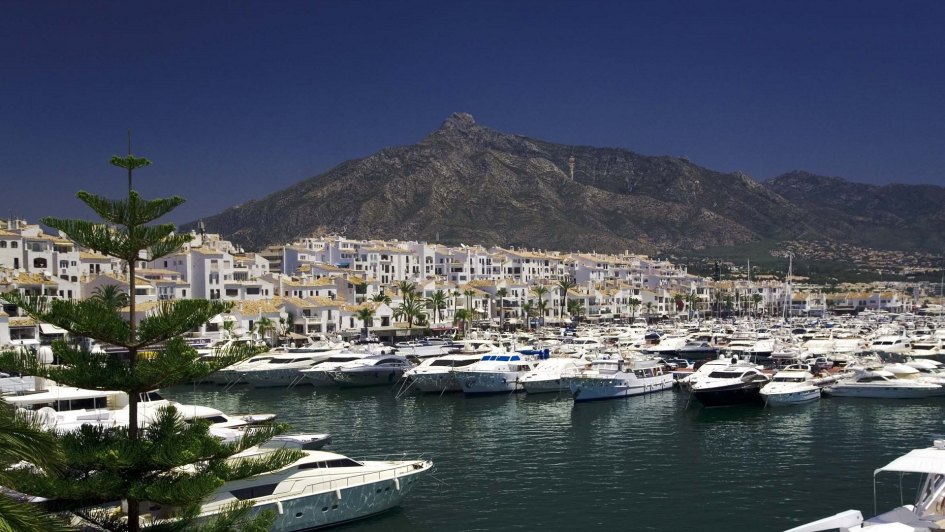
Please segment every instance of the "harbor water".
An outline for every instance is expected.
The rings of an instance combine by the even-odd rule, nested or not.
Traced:
[[[330,432],[334,440],[329,449],[356,458],[398,455],[431,457],[436,467],[395,511],[341,527],[346,532],[540,530],[544,531],[613,530],[779,531],[851,508],[873,516],[873,470],[913,448],[929,446],[932,436],[943,432],[943,399],[909,400],[826,399],[803,406],[768,408],[748,406],[707,409],[688,403],[688,396],[675,390],[622,400],[574,404],[568,395],[527,396],[523,394],[470,398],[459,395],[395,397],[394,389],[261,389],[196,385],[163,390],[169,399],[215,407],[229,413],[276,413],[297,432]],[[878,506],[881,511],[901,503],[898,475],[878,476]],[[911,503],[917,479],[906,477],[902,498]]]

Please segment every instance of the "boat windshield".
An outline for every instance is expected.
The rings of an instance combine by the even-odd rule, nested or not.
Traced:
[[[720,371],[714,371],[709,374],[709,378],[729,379],[742,377],[745,374],[740,372]]]
[[[780,377],[776,376],[773,380],[776,382],[791,382],[795,383],[804,382],[806,379],[803,377],[790,377],[786,376]]]

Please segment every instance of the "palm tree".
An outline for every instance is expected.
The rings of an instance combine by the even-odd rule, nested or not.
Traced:
[[[121,309],[129,305],[129,296],[118,285],[112,284],[107,284],[95,288],[90,299],[98,301],[105,305],[111,310],[116,311]]]
[[[274,322],[268,317],[262,316],[255,322],[255,326],[257,331],[261,337],[265,338],[269,335],[270,344],[272,344],[273,340],[272,336],[276,329]]]
[[[648,319],[651,317],[652,309],[654,305],[653,302],[646,302],[644,306],[645,306],[646,311],[646,315]]]
[[[764,298],[761,294],[757,293],[755,293],[751,295],[751,300],[754,306],[755,310],[757,310],[759,305],[763,300]]]
[[[17,413],[11,408],[5,405],[0,405],[0,485],[8,486],[13,485],[9,476],[11,466],[22,461],[50,471],[57,471],[61,466],[63,455],[54,434],[45,430],[32,418]],[[40,512],[36,506],[14,501],[4,495],[0,495],[0,530],[72,530],[54,517]]]
[[[407,281],[399,281],[396,286],[399,292],[402,298],[403,298],[416,293],[416,285]]]
[[[688,306],[689,318],[691,320],[693,316],[693,310],[696,309],[699,302],[699,298],[694,291],[685,296],[685,300]]]
[[[438,289],[425,300],[428,307],[431,308],[438,321],[442,321],[443,319],[441,311],[446,307],[448,297],[445,291]]]
[[[365,306],[358,309],[356,313],[357,318],[363,322],[363,329],[362,340],[367,340],[369,337],[369,329],[373,322],[375,311],[372,307]]]
[[[538,299],[537,307],[536,305],[535,309],[539,311],[540,323],[544,327],[544,315],[545,307],[543,297],[547,294],[548,290],[546,287],[540,285],[531,288],[531,292],[535,294]]]
[[[567,300],[567,311],[571,316],[575,316],[579,319],[584,310],[582,301],[577,299],[573,300]]]
[[[508,294],[507,288],[501,288],[496,291],[496,296],[498,300],[498,304],[500,317],[500,328],[504,328],[504,312],[505,308],[504,303],[504,299]]]
[[[391,299],[389,296],[382,292],[372,295],[371,301],[378,303],[382,303],[390,305]]]
[[[424,315],[424,304],[420,299],[416,293],[408,292],[408,294],[404,297],[402,302],[395,310],[395,314],[406,320],[408,324],[408,329],[412,329],[414,321]]]
[[[531,321],[530,320],[534,310],[533,304],[531,302],[523,303],[521,307],[524,318],[526,325],[526,330],[530,330]]]
[[[633,318],[634,317],[636,317],[636,309],[641,305],[641,301],[638,299],[634,298],[630,298],[628,302],[629,307],[630,306]]]
[[[466,335],[467,327],[468,324],[472,318],[472,313],[467,309],[460,309],[455,312],[453,323],[455,324],[459,323],[464,336]]]
[[[295,315],[291,312],[287,312],[285,317],[280,316],[279,321],[280,326],[279,329],[279,335],[281,339],[287,337],[289,332],[291,332],[294,326],[295,319]]]
[[[566,277],[558,282],[557,285],[561,292],[561,300],[559,308],[560,311],[559,318],[563,319],[564,312],[567,305],[567,293],[570,289],[575,287],[576,285],[575,281],[570,277]]]

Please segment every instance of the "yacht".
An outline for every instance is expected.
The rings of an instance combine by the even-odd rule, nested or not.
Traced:
[[[372,353],[366,352],[342,351],[344,352],[335,354],[322,361],[317,363],[309,368],[301,370],[300,373],[307,383],[316,386],[330,386],[336,384],[329,373],[354,361],[370,357]]]
[[[277,352],[273,351],[270,351],[254,356],[221,369],[209,375],[203,379],[202,383],[223,384],[223,385],[246,384],[242,377],[243,373],[267,363],[275,357]]]
[[[883,369],[861,369],[856,369],[850,378],[840,380],[824,389],[825,394],[837,397],[882,398],[893,399],[911,399],[945,395],[945,388],[938,384],[920,379],[898,378],[893,372]]]
[[[522,376],[521,383],[528,394],[532,394],[569,391],[569,386],[562,376],[568,373],[578,371],[588,362],[584,359],[555,357],[541,360],[533,370]]]
[[[404,376],[407,381],[406,385],[402,388],[401,393],[412,387],[424,393],[462,392],[462,387],[455,375],[455,368],[465,367],[477,362],[483,357],[475,354],[451,354],[425,360],[419,365],[404,372]]]
[[[795,364],[778,371],[769,382],[760,389],[760,394],[766,405],[776,406],[800,404],[821,399],[821,387],[815,384],[816,380],[809,365]]]
[[[422,476],[432,470],[433,462],[423,459],[389,460],[355,460],[341,454],[322,450],[314,450],[303,434],[287,438],[277,438],[234,456],[229,460],[249,460],[285,447],[297,449],[303,454],[301,458],[283,468],[246,479],[231,481],[224,484],[202,504],[199,518],[210,518],[231,508],[238,503],[248,504],[252,514],[270,510],[276,517],[269,530],[284,532],[304,531],[354,521],[389,510],[399,505]],[[170,522],[173,509],[154,505],[143,519],[151,519],[158,523]],[[318,442],[322,435],[317,435],[310,440]]]
[[[352,361],[332,370],[328,370],[327,373],[335,383],[341,387],[361,387],[393,384],[403,376],[404,372],[414,367],[414,364],[403,355],[389,354],[381,354],[367,357]]]
[[[427,340],[417,340],[413,341],[405,341],[394,344],[397,354],[419,358],[436,357],[448,354],[452,347],[446,343],[440,342],[431,342]]]
[[[883,335],[878,337],[870,343],[867,349],[873,351],[884,353],[905,353],[911,350],[911,346],[907,339],[899,335]]]
[[[760,389],[769,382],[768,377],[758,368],[749,364],[740,363],[721,368],[715,369],[691,385],[691,392],[696,399],[705,406],[725,406],[756,402],[761,402]]]
[[[590,368],[566,376],[562,379],[566,382],[575,402],[579,402],[623,398],[670,389],[673,385],[673,377],[671,373],[665,372],[663,367],[657,360],[641,360],[626,362],[620,357],[599,359],[591,362]]]
[[[903,480],[907,474],[921,474],[914,504],[905,504],[866,520],[860,511],[850,510],[790,529],[784,532],[817,532],[830,530],[890,532],[926,532],[930,530],[942,530],[945,526],[945,440],[935,440],[932,447],[912,450],[873,472],[874,496],[876,492],[876,476],[882,472],[899,473],[900,495],[904,490]]]
[[[506,393],[524,390],[521,377],[535,368],[537,364],[536,357],[512,352],[483,355],[479,361],[456,371],[455,375],[459,381],[463,391],[467,395],[478,395],[496,393]]]
[[[242,370],[239,379],[257,388],[270,387],[286,387],[301,384],[304,380],[301,370],[310,368],[316,364],[327,360],[338,351],[328,351],[324,352],[300,353],[291,353],[277,354],[266,360]]]

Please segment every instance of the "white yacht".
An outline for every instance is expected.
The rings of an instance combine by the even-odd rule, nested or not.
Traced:
[[[899,474],[900,484],[899,494],[903,493],[903,479],[907,478],[911,482],[907,474],[921,474],[919,486],[914,504],[906,504],[865,520],[862,513],[856,510],[848,510],[829,517],[790,529],[784,532],[817,532],[831,530],[885,532],[922,532],[945,529],[945,440],[935,440],[932,447],[913,450],[878,469],[873,473],[874,495],[876,491],[876,476],[882,472],[894,472]]]
[[[424,360],[420,365],[403,372],[407,382],[400,392],[405,391],[410,388],[415,388],[423,393],[433,393],[458,392],[462,391],[462,387],[455,374],[455,368],[465,367],[478,362],[483,356],[475,354],[451,354]]]
[[[621,357],[592,360],[590,368],[568,375],[563,378],[576,402],[623,398],[670,389],[673,385],[672,373],[664,372],[663,366],[655,360],[644,360],[625,362]]]
[[[432,461],[421,459],[395,460],[354,460],[341,454],[313,449],[308,441],[318,441],[324,435],[318,435],[307,440],[302,434],[287,438],[278,438],[234,456],[231,460],[249,459],[286,447],[299,449],[304,455],[293,463],[279,469],[246,479],[227,482],[203,503],[199,517],[209,518],[241,502],[250,504],[252,513],[271,511],[276,515],[270,530],[282,532],[304,531],[354,521],[392,509],[400,504],[423,474],[430,472],[433,467]],[[161,523],[174,510],[155,505],[142,518]]]
[[[560,357],[542,359],[533,370],[522,376],[521,381],[526,392],[530,394],[569,391],[568,383],[563,379],[563,375],[578,371],[587,364],[587,360],[582,358]]]
[[[811,366],[798,364],[789,366],[777,372],[770,381],[761,388],[759,392],[766,405],[775,406],[800,404],[821,399],[821,387],[815,384],[816,380],[811,371]]]
[[[882,335],[873,340],[868,346],[867,350],[888,353],[904,353],[911,350],[911,345],[906,338],[899,335]]]
[[[761,402],[760,389],[769,382],[768,377],[758,368],[749,364],[736,364],[714,370],[691,385],[690,391],[697,400],[705,406],[709,407]]]
[[[892,372],[882,369],[861,369],[856,369],[851,377],[837,381],[823,390],[825,394],[838,397],[882,398],[893,399],[911,399],[945,395],[945,388],[938,384],[918,379],[899,378]]]
[[[455,374],[463,390],[466,395],[478,395],[496,393],[506,393],[524,390],[521,380],[522,376],[535,368],[537,364],[536,357],[512,352],[508,352],[500,354],[493,354],[483,355],[479,361],[456,371]]]
[[[269,359],[242,370],[239,379],[257,388],[270,387],[286,387],[300,384],[305,380],[301,371],[312,367],[318,363],[329,359],[339,351],[327,351],[325,352],[299,353],[288,353],[272,355]]]
[[[406,356],[394,354],[375,355],[355,360],[327,372],[329,376],[336,384],[342,387],[360,387],[380,385],[391,385],[401,378],[404,372],[415,366]]]
[[[363,352],[343,351],[343,352],[332,355],[326,359],[306,369],[302,369],[300,373],[306,381],[308,383],[315,386],[330,386],[336,384],[329,373],[351,362],[372,356],[371,352]]]
[[[242,378],[242,374],[266,363],[273,359],[279,352],[273,351],[270,351],[254,356],[221,369],[205,377],[202,382],[207,383],[229,385],[246,383]]]

